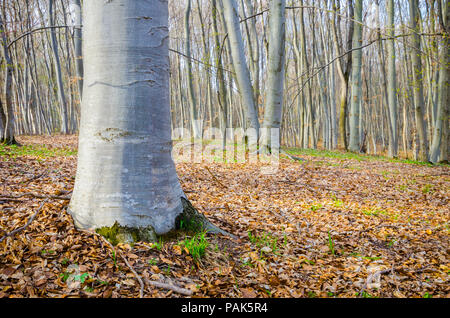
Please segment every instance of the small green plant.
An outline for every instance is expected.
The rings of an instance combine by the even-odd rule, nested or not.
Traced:
[[[433,185],[429,184],[426,184],[426,185],[422,187],[422,193],[425,194],[432,192],[434,189]]]
[[[270,233],[265,233],[262,235],[255,235],[251,233],[253,232],[248,231],[248,237],[251,243],[253,243],[257,248],[261,249],[265,247],[269,247],[274,254],[278,254],[277,252],[279,248],[278,245],[278,238],[274,236]],[[287,243],[287,239],[285,235],[284,239],[284,243],[288,244]]]
[[[181,244],[184,245],[192,256],[195,261],[197,262],[205,255],[207,247],[208,247],[209,243],[206,236],[206,232],[200,232],[202,233],[198,233],[191,238],[190,239],[186,238]]]
[[[335,255],[334,242],[331,235],[330,230],[328,233],[328,246],[330,251],[332,255]]]
[[[395,243],[397,241],[395,239],[393,239],[391,240],[387,243],[387,245],[390,249]]]
[[[387,213],[386,211],[378,208],[369,208],[367,209],[363,209],[362,212],[363,213],[368,216],[379,216],[380,214],[382,215],[386,215]]]
[[[427,291],[423,296],[423,298],[432,298],[432,294],[429,294]]]
[[[321,208],[323,207],[323,205],[319,203],[318,204],[314,204],[310,206],[311,211],[315,212]]]
[[[310,265],[315,265],[315,262],[311,260],[307,259],[303,259],[302,261]]]
[[[70,277],[70,273],[66,271],[65,272],[60,274],[59,277],[61,277],[63,282],[66,282],[69,277]]]
[[[358,292],[354,295],[357,296],[361,296],[363,298],[379,298],[376,296],[374,296],[370,294],[365,291],[364,291],[361,293]]]
[[[80,275],[75,275],[74,277],[74,281],[79,281],[83,284],[86,280],[87,279],[89,279],[89,275],[88,273],[84,273]]]
[[[52,255],[56,253],[56,251],[52,250],[42,250],[41,253],[42,256],[44,256],[48,254]]]
[[[148,260],[148,263],[151,265],[156,265],[158,263],[158,259],[154,258],[152,258]]]
[[[165,272],[166,275],[170,275],[171,271],[171,268],[169,263],[168,265],[164,272]]]
[[[318,295],[314,292],[310,291],[308,291],[307,296],[310,298],[316,298],[317,296]]]
[[[250,267],[254,267],[254,265],[252,263],[249,258],[243,259],[241,258],[242,267],[246,266]]]
[[[109,283],[110,282],[106,281],[99,280],[97,278],[96,283],[102,286],[108,285]]]
[[[373,261],[379,260],[382,258],[380,257],[373,257],[365,256],[361,258]]]
[[[160,237],[158,242],[156,242],[152,243],[152,249],[153,247],[159,250],[161,250],[163,246],[163,241],[161,237]]]
[[[117,267],[117,262],[116,253],[114,249],[112,251],[112,258],[114,265],[114,267]]]

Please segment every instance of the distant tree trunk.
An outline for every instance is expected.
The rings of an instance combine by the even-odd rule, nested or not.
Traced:
[[[244,45],[240,28],[240,24],[238,11],[238,7],[235,0],[226,0],[222,2],[224,9],[224,15],[230,41],[231,53],[237,82],[244,107],[246,107],[246,115],[247,127],[250,127],[256,130],[256,138],[259,138],[259,124],[256,106],[254,99],[254,91],[251,82],[250,74],[246,60],[244,49]]]
[[[73,30],[73,36],[75,59],[76,71],[78,87],[80,99],[82,99],[83,85],[83,68],[82,45],[82,23],[81,4],[80,0],[70,0],[70,11],[72,16]]]
[[[212,10],[213,26],[215,49],[214,48],[216,62],[215,63],[217,70],[217,82],[218,90],[217,90],[219,106],[221,111],[221,119],[222,143],[222,149],[225,149],[227,136],[226,135],[227,128],[228,110],[228,106],[226,96],[226,90],[222,59],[220,50],[221,44],[219,38],[217,18],[218,10],[217,4],[216,0],[212,0]]]
[[[2,126],[2,130],[0,133],[0,142],[8,144],[17,144],[14,133],[14,128],[15,118],[13,109],[12,98],[12,89],[13,63],[10,57],[9,52],[7,45],[8,45],[5,29],[3,22],[2,12],[0,12],[0,33],[2,45],[2,56],[5,64],[3,67],[4,71],[3,84],[3,89],[4,101],[1,106],[1,114]]]
[[[417,145],[419,149],[418,158],[421,161],[429,161],[428,152],[428,147],[426,123],[424,119],[424,107],[423,84],[423,74],[421,56],[420,50],[421,46],[419,21],[420,23],[420,14],[418,6],[418,0],[409,0],[410,14],[410,26],[413,31],[412,39],[411,58],[413,83],[412,81],[415,110],[416,127],[418,136],[419,144]]]
[[[251,67],[252,83],[254,91],[255,106],[258,114],[258,108],[260,97],[260,79],[259,81],[260,73],[260,69],[259,65],[260,61],[260,48],[258,35],[256,27],[256,16],[255,18],[250,19],[251,23],[249,30],[249,43],[251,43],[250,49],[251,57],[251,61],[250,65]],[[256,14],[253,3],[252,4],[253,0],[245,0],[246,5],[248,9],[248,15],[252,16]]]
[[[389,157],[394,158],[398,157],[398,115],[397,98],[396,75],[396,61],[395,44],[394,39],[389,39],[386,44],[388,57],[387,62],[387,90],[390,119],[390,128],[391,132],[389,136],[391,139],[389,142]],[[388,28],[387,35],[391,37],[395,36],[394,13],[394,0],[387,0],[387,4]]]
[[[193,85],[192,62],[190,58],[191,56],[190,31],[190,23],[189,23],[191,11],[191,0],[187,0],[187,5],[185,9],[184,21],[185,33],[185,46],[186,54],[188,57],[186,61],[187,67],[187,79],[188,93],[190,109],[190,115],[191,123],[192,137],[197,138],[201,138],[201,127],[199,127],[198,117],[198,113],[197,109],[198,107],[194,89]]]
[[[267,72],[268,76],[266,89],[267,93],[263,126],[262,147],[268,150],[275,146],[279,147],[279,140],[275,141],[271,141],[271,134],[270,129],[275,128],[280,129],[281,125],[282,108],[283,104],[283,93],[285,69],[285,0],[271,0],[270,5],[269,30],[269,45],[268,68]]]
[[[62,78],[60,62],[58,51],[58,47],[55,30],[51,29],[50,33],[51,39],[51,44],[54,60],[54,65],[58,90],[58,95],[59,105],[61,113],[61,133],[66,134],[68,133],[68,125],[67,106],[66,99],[64,91],[64,87]],[[54,11],[53,13],[54,5],[54,0],[49,0],[49,10],[48,14],[49,18],[49,25],[54,27]]]
[[[351,106],[349,120],[350,135],[349,140],[349,150],[355,152],[359,152],[360,148],[360,127],[359,123],[360,117],[360,105],[362,88],[361,87],[361,72],[362,50],[356,50],[352,52],[352,67],[351,90]],[[362,27],[360,23],[355,23],[353,35],[353,47],[358,47],[362,45]],[[356,0],[354,10],[355,15],[354,18],[356,22],[362,22],[362,0]]]
[[[352,54],[347,54],[347,63],[344,65],[339,59],[336,64],[340,80],[340,103],[339,132],[341,145],[346,150],[348,149],[346,124],[347,112],[348,83],[349,79]],[[338,55],[342,54],[341,43],[340,37],[338,31],[340,24],[340,16],[336,14],[336,21],[331,23],[333,34],[333,42],[335,50]],[[352,39],[354,23],[351,19],[348,23],[348,35],[347,44],[345,48],[348,52],[352,47]],[[348,0],[348,16],[353,19],[354,9],[352,0]],[[333,10],[340,11],[340,1],[333,0]]]
[[[449,161],[449,124],[450,92],[449,78],[450,66],[450,42],[449,38],[450,34],[450,9],[447,1],[443,1],[444,5],[447,4],[446,12],[443,9],[442,4],[438,2],[438,15],[440,19],[441,31],[444,34],[441,41],[439,78],[438,89],[437,115],[432,144],[430,161],[434,163]]]

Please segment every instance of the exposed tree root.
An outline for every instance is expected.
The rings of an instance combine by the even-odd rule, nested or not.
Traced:
[[[183,213],[178,216],[176,220],[177,229],[185,229],[197,232],[198,231],[206,231],[212,234],[221,234],[232,238],[236,238],[236,236],[221,229],[213,224],[190,203],[190,201],[185,198],[181,197],[183,208]]]

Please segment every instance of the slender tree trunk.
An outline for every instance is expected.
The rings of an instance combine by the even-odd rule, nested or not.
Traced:
[[[15,139],[14,130],[15,118],[13,109],[12,98],[12,87],[13,65],[12,59],[10,58],[9,51],[7,45],[8,44],[2,15],[3,12],[0,12],[0,33],[2,45],[2,57],[5,63],[3,67],[4,71],[3,84],[3,91],[4,99],[2,105],[1,115],[2,125],[2,130],[0,133],[0,142],[8,144],[15,144],[17,143]]]
[[[272,147],[279,147],[280,140],[275,141],[271,140],[271,133],[270,129],[275,128],[280,130],[281,124],[282,109],[283,103],[283,93],[285,69],[285,0],[274,0],[270,2],[269,37],[268,76],[266,91],[267,93],[263,126],[262,147],[266,150],[273,150]]]
[[[58,90],[58,95],[59,105],[61,112],[61,133],[66,134],[68,133],[68,125],[67,106],[61,70],[59,55],[58,50],[58,45],[55,30],[51,29],[50,33],[51,39],[51,43],[54,60],[54,65]],[[49,0],[49,13],[48,11],[49,19],[49,25],[54,27],[54,0]]]
[[[219,38],[217,18],[218,13],[217,0],[212,0],[212,9],[213,27],[214,37],[215,49],[214,49],[216,62],[215,63],[217,70],[217,84],[218,90],[217,90],[219,106],[221,111],[221,116],[222,142],[222,149],[225,149],[227,137],[226,133],[227,129],[228,111],[228,106],[226,97],[227,91],[226,93],[225,79],[224,75],[222,59],[220,49],[221,44]]]
[[[349,139],[349,150],[355,152],[359,152],[360,148],[360,127],[359,123],[360,117],[360,105],[362,88],[361,87],[361,72],[362,50],[356,50],[352,52],[352,68],[351,91],[351,107],[349,119],[350,136]],[[362,45],[362,27],[360,23],[355,23],[353,35],[353,47],[358,47]],[[354,10],[355,15],[354,18],[357,22],[362,22],[362,0],[356,0]]]
[[[338,73],[340,78],[340,89],[339,110],[340,114],[339,121],[339,131],[341,146],[346,150],[348,149],[346,121],[347,119],[347,112],[348,82],[350,74],[350,69],[352,54],[347,54],[347,61],[345,66],[339,59],[336,64]],[[336,15],[336,21],[331,23],[333,35],[333,42],[336,54],[342,54],[341,43],[338,31],[340,24],[340,16]],[[354,24],[351,19],[348,23],[348,36],[346,50],[349,51],[352,46],[352,39]],[[354,11],[352,0],[348,0],[348,16],[353,19]],[[333,10],[339,11],[340,8],[339,1],[333,0]]]
[[[389,157],[394,158],[398,157],[398,115],[397,98],[396,75],[396,61],[395,44],[394,39],[389,39],[386,44],[387,50],[387,90],[390,124],[390,129],[391,131],[389,145]],[[394,12],[394,0],[387,0],[388,29],[387,33],[389,37],[395,37]]]
[[[437,112],[435,128],[434,129],[430,160],[434,163],[441,162],[449,162],[449,124],[450,92],[449,78],[450,66],[450,42],[449,38],[450,34],[450,9],[447,1],[442,1],[443,3],[448,5],[445,12],[441,3],[439,3],[438,7],[441,29],[444,35],[441,41],[440,57],[439,62],[440,62],[438,90]]]
[[[73,30],[73,38],[75,58],[76,72],[79,93],[80,99],[82,99],[83,85],[83,68],[82,45],[82,23],[81,4],[80,0],[70,0],[70,11],[72,16]]]
[[[246,108],[246,116],[247,126],[256,130],[256,138],[259,138],[259,124],[256,106],[254,99],[254,91],[251,82],[250,74],[246,60],[244,50],[244,46],[240,29],[239,20],[238,7],[235,0],[225,0],[223,2],[225,22],[227,26],[228,35],[229,35],[232,59],[240,94],[241,94],[242,102]]]
[[[424,119],[424,110],[423,81],[423,74],[421,56],[420,50],[421,46],[419,20],[420,22],[420,14],[418,6],[418,0],[409,0],[410,12],[410,26],[413,31],[411,53],[412,71],[413,83],[412,81],[415,110],[416,127],[418,136],[419,144],[417,145],[419,149],[418,158],[421,161],[428,161],[428,147],[426,123]]]
[[[190,30],[190,24],[191,4],[191,0],[187,0],[187,5],[185,11],[184,19],[185,41],[185,45],[186,55],[189,58],[186,60],[187,68],[187,80],[188,92],[190,111],[191,127],[192,133],[192,137],[197,138],[201,138],[201,127],[199,127],[198,114],[198,108],[197,101],[194,90],[193,83],[192,62],[190,58],[191,57]]]

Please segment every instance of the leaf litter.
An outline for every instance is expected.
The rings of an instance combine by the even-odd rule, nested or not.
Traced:
[[[228,237],[207,235],[208,243],[204,255],[197,260],[184,245],[185,236],[168,239],[155,243],[139,243],[132,246],[121,244],[113,248],[98,235],[76,229],[66,210],[69,201],[65,199],[72,192],[76,167],[76,136],[23,137],[18,140],[27,147],[24,151],[1,145],[0,159],[0,238],[4,238],[0,243],[0,297],[141,297],[268,297],[450,297],[449,197],[450,171],[448,166],[434,167],[386,161],[363,161],[339,157],[301,156],[307,161],[299,162],[281,158],[277,173],[270,175],[261,174],[261,164],[213,163],[177,163],[177,170],[181,184],[194,206],[214,223],[239,238],[234,240]],[[6,235],[22,227],[26,228],[10,236]]]

